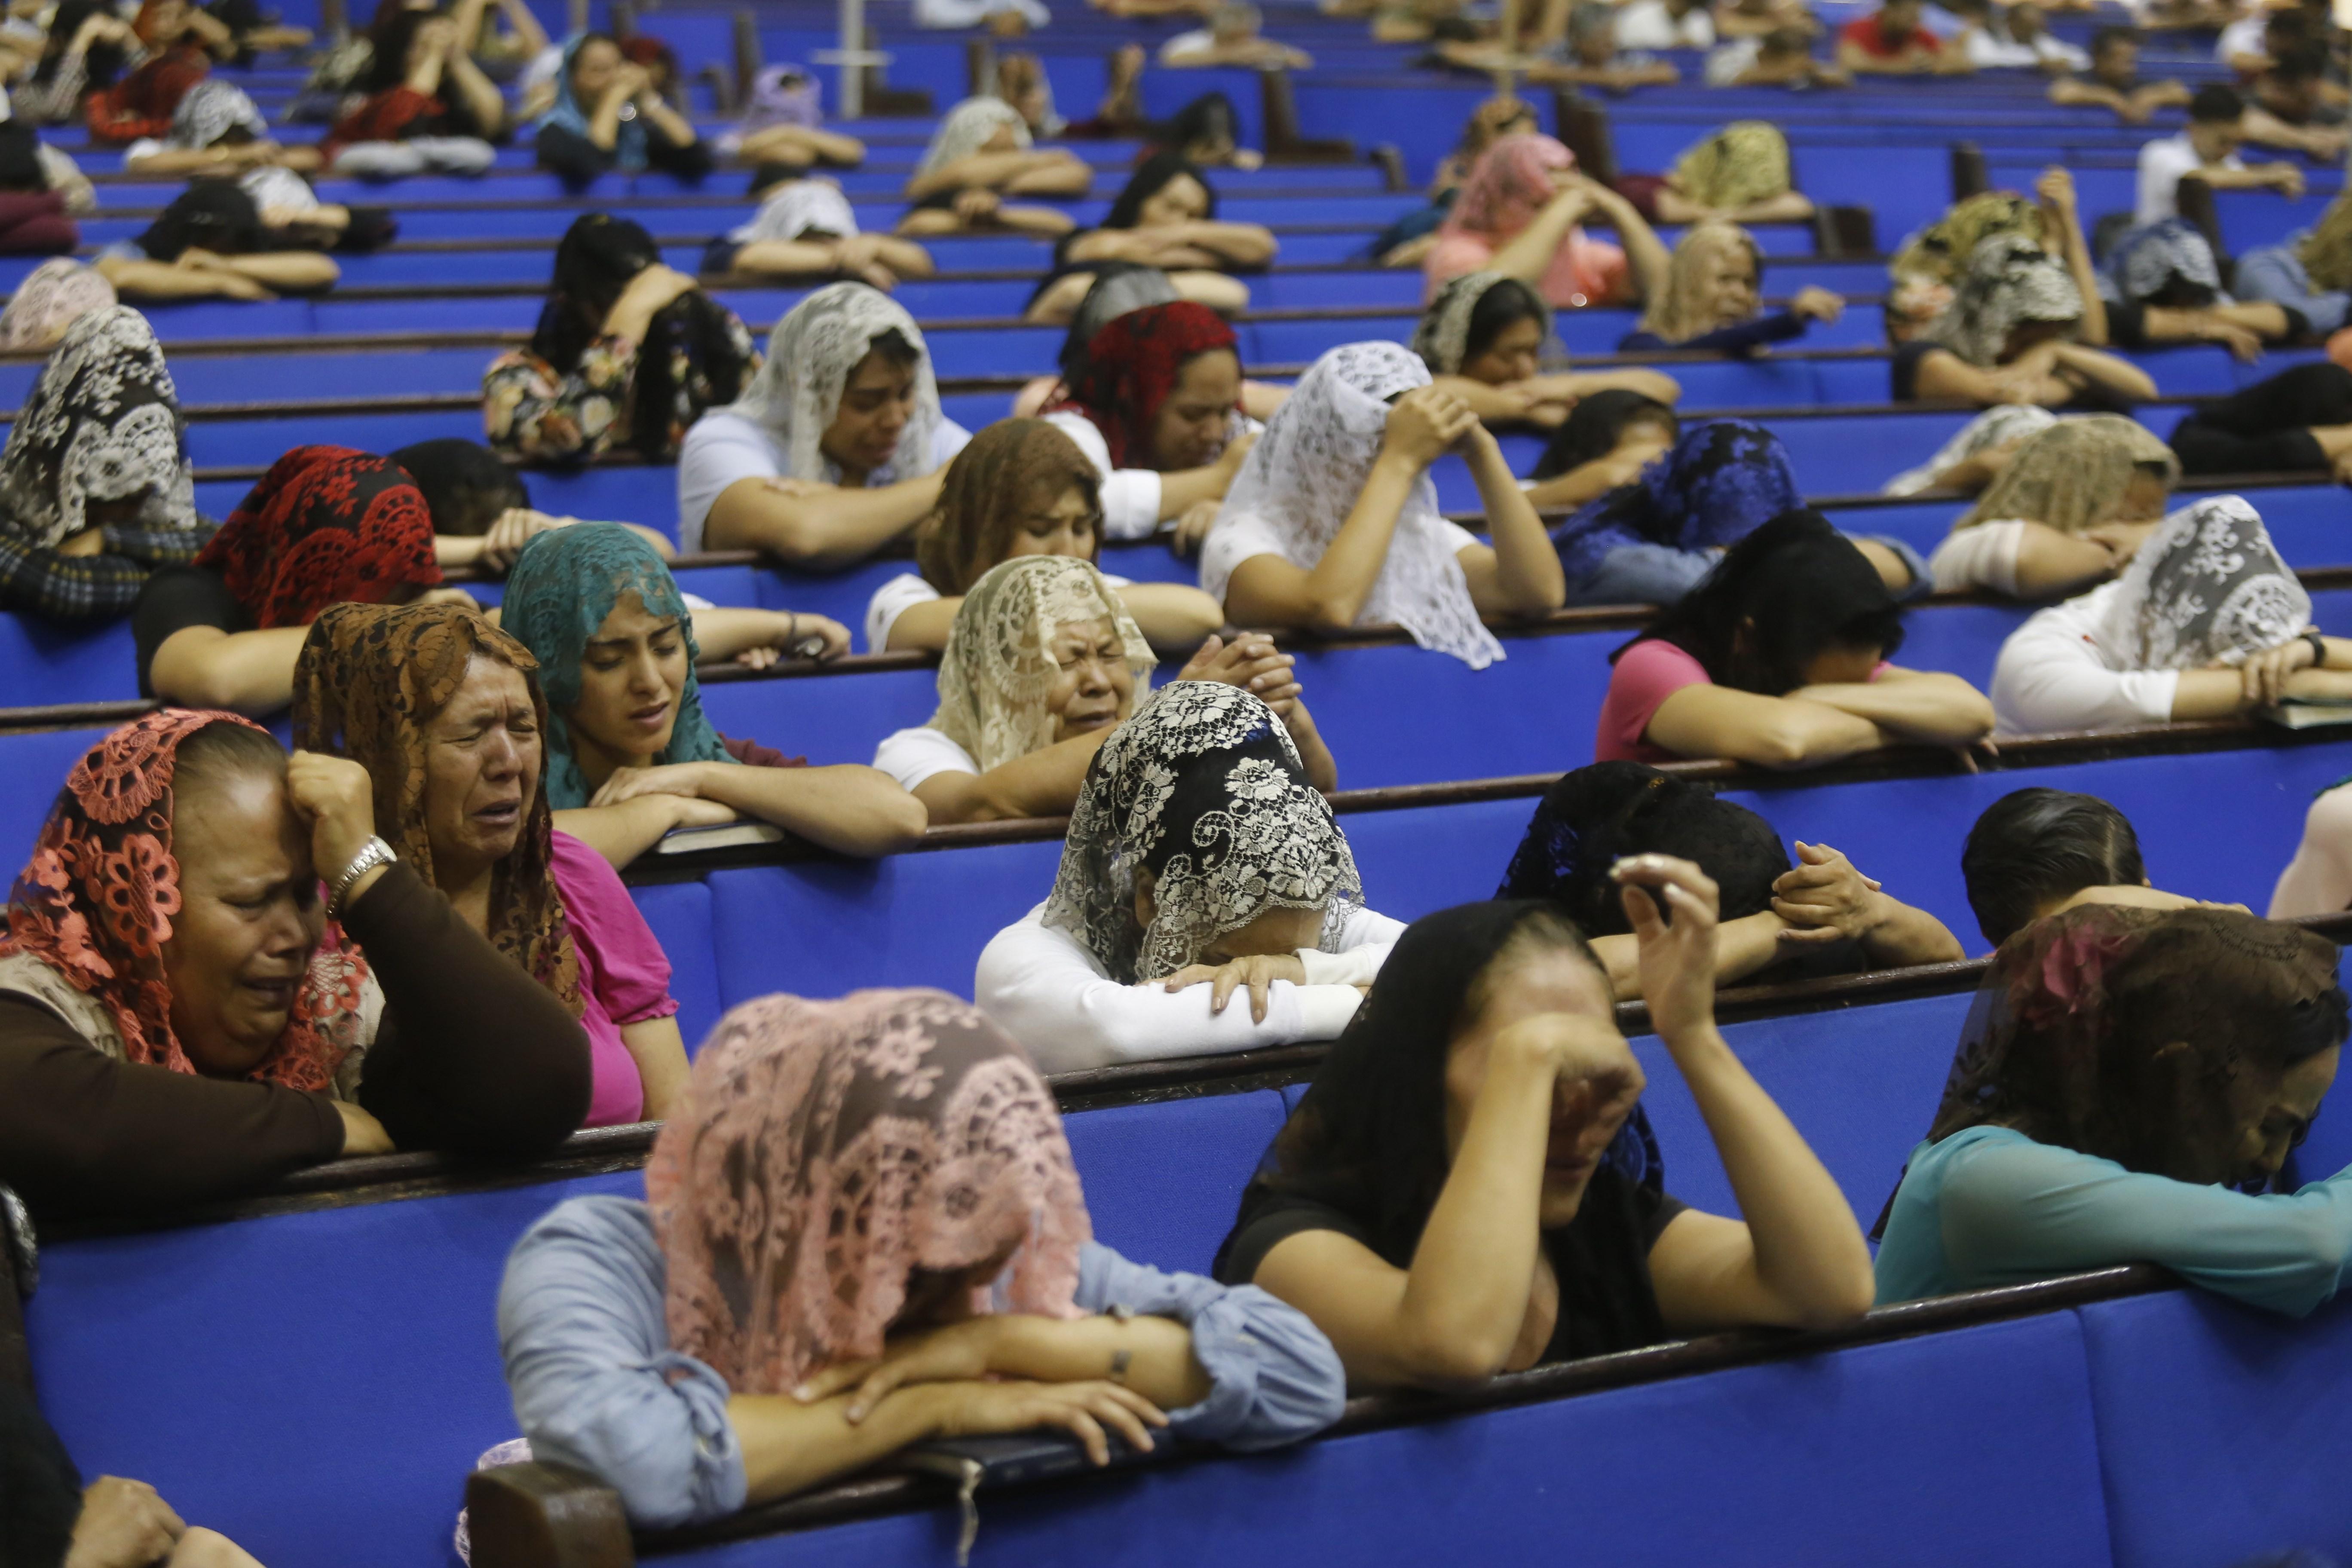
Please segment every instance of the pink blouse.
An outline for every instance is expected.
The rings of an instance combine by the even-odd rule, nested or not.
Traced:
[[[1630,283],[1630,265],[1624,251],[1615,244],[1589,237],[1580,227],[1572,227],[1541,281],[1540,293],[1555,309],[1576,309],[1607,304]],[[1487,268],[1497,247],[1485,237],[1471,232],[1443,233],[1424,260],[1425,305],[1454,278]]]
[[[1693,685],[1713,683],[1700,660],[1675,644],[1655,637],[1635,643],[1617,658],[1600,713],[1595,751],[1595,761],[1629,760],[1651,763],[1675,760],[1678,754],[1649,742],[1644,737],[1647,726],[1663,702],[1675,692]]]
[[[669,992],[671,965],[619,877],[604,857],[573,837],[558,830],[552,835],[552,874],[569,921],[578,956],[583,1007],[582,1022],[592,1047],[593,1093],[585,1126],[623,1125],[641,1119],[644,1088],[638,1068],[622,1038],[620,1026],[675,1016],[679,1006]]]

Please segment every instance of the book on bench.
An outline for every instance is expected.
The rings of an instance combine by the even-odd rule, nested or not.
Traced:
[[[656,846],[656,853],[672,855],[782,842],[786,836],[783,829],[764,822],[743,821],[712,826],[678,828],[665,834]]]
[[[940,1477],[955,1488],[962,1517],[957,1557],[958,1568],[965,1568],[980,1526],[975,1493],[985,1489],[1059,1479],[1097,1470],[1078,1438],[1059,1429],[1043,1428],[1028,1432],[977,1436],[935,1440],[902,1449],[889,1463],[896,1468]],[[1131,1464],[1149,1456],[1127,1444],[1116,1432],[1106,1431],[1111,1468]],[[1155,1437],[1158,1451],[1165,1451],[1171,1441],[1163,1433]]]
[[[2291,697],[2284,698],[2278,705],[2259,710],[2259,717],[2282,727],[2293,730],[2352,724],[2352,699]]]

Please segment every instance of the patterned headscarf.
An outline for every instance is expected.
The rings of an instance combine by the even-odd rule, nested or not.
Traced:
[[[2013,329],[2028,323],[2079,322],[2084,307],[2080,290],[2062,262],[2032,242],[2015,235],[1998,235],[1980,243],[1948,310],[1921,333],[1977,366],[1989,368],[2000,363]]]
[[[1157,659],[1116,594],[1091,563],[1058,556],[1021,556],[994,566],[972,586],[955,614],[938,672],[939,708],[928,725],[961,745],[984,772],[1052,744],[1055,720],[1046,702],[1059,672],[1051,647],[1059,627],[1075,623],[1113,621],[1135,680],[1135,700],[1141,700]]]
[[[1496,140],[1481,157],[1462,186],[1443,226],[1445,234],[1474,233],[1498,246],[1520,234],[1554,195],[1553,174],[1576,168],[1575,155],[1565,144],[1548,135],[1520,133]]]
[[[2105,287],[2115,289],[2113,297],[2132,303],[2165,302],[2184,309],[2216,303],[2230,303],[2210,241],[2200,230],[2176,216],[2132,230],[2117,240],[2108,260]]]
[[[1245,458],[1223,503],[1215,528],[1239,518],[1256,517],[1282,542],[1285,559],[1311,571],[1347,521],[1381,447],[1391,395],[1431,384],[1428,366],[1401,343],[1369,342],[1330,349],[1309,368]],[[1503,648],[1480,620],[1463,569],[1444,528],[1433,483],[1424,472],[1408,497],[1359,624],[1399,624],[1423,647],[1448,653],[1479,669],[1504,657]],[[1202,586],[1222,601],[1228,584],[1204,560]]]
[[[2310,595],[2274,548],[2257,512],[2241,497],[2224,496],[2201,500],[2169,515],[2126,566],[2095,636],[2098,646],[2124,659],[2124,668],[2137,670],[2188,669],[2217,663],[2232,666],[2304,634],[2313,624]]]
[[[1011,127],[1016,149],[1025,150],[1033,144],[1030,130],[1018,110],[1000,98],[986,96],[967,99],[958,103],[943,117],[914,174],[919,179],[980,151],[1002,127]]]
[[[225,712],[166,710],[145,715],[103,738],[73,768],[48,815],[30,859],[13,890],[0,956],[38,959],[104,1010],[121,1041],[125,1060],[188,1074],[198,1072],[173,1033],[163,952],[181,907],[180,867],[173,851],[174,773],[181,744],[213,723],[260,728],[244,718]],[[328,1091],[343,1058],[360,1044],[362,993],[369,975],[364,961],[331,929],[333,939],[311,954],[285,1032],[249,1078],[310,1091]]]
[[[1784,194],[1791,188],[1790,152],[1785,137],[1775,126],[1760,121],[1737,121],[1686,151],[1674,167],[1670,179],[1681,193],[1700,206],[1718,210],[1732,210]]]
[[[1152,442],[1156,419],[1189,362],[1202,354],[1223,350],[1238,353],[1237,340],[1230,325],[1207,307],[1186,300],[1134,310],[1117,316],[1097,332],[1087,349],[1087,365],[1064,405],[1083,414],[1103,433],[1113,468],[1158,466]]]
[[[2161,467],[2168,489],[2180,478],[2178,458],[2162,440],[2133,420],[2112,414],[2063,418],[2025,441],[1955,528],[1966,528],[1984,521],[2020,519],[2039,522],[2065,534],[2076,534],[2113,519],[2137,468]]]
[[[1943,217],[1906,240],[1890,265],[1890,275],[1898,282],[1916,279],[1957,287],[1979,246],[1988,238],[2011,234],[2039,246],[2043,238],[2043,215],[2035,201],[2012,192],[1985,192],[1953,205]]]
[[[830,1364],[881,1355],[886,1334],[904,1309],[912,1274],[967,1271],[1013,1247],[1003,1274],[970,1299],[972,1310],[1073,1319],[1081,1250],[1092,1236],[1080,1186],[1051,1092],[1020,1047],[970,1005],[936,990],[864,990],[831,1002],[773,994],[732,1008],[697,1054],[689,1089],[659,1133],[646,1171],[646,1192],[667,1269],[666,1318],[671,1347],[709,1364],[735,1394],[783,1394]]]
[[[183,417],[162,350],[145,319],[135,310],[119,305],[86,313],[68,329],[27,395],[0,458],[0,529],[36,545],[53,546],[85,529],[87,502],[144,496],[136,526],[157,531],[191,531],[204,525],[195,510]]]
[[[788,63],[762,68],[756,75],[736,133],[740,137],[778,125],[792,125],[813,129],[822,122],[819,88],[815,79],[802,68]]]
[[[211,147],[233,128],[243,127],[257,141],[269,135],[268,122],[243,89],[223,79],[208,77],[190,89],[173,111],[168,143],[177,149],[199,151]]]
[[[845,387],[877,337],[894,330],[917,352],[914,405],[891,461],[868,478],[875,486],[921,477],[933,471],[932,446],[942,415],[925,338],[910,315],[888,297],[863,283],[841,282],[815,290],[782,317],[771,333],[765,363],[745,393],[725,410],[765,427],[786,450],[786,478],[826,480],[829,464],[819,445],[837,413]]]
[[[594,106],[581,103],[574,86],[573,75],[578,55],[593,40],[620,46],[608,36],[583,32],[565,40],[554,82],[558,92],[554,102],[538,122],[541,130],[552,125],[586,138]],[[616,125],[614,154],[616,167],[633,173],[647,168],[647,131],[645,116],[625,116]]]
[[[1108,739],[1090,768],[1070,819],[1062,861],[1043,923],[1071,934],[1118,984],[1136,984],[1167,976],[1196,962],[1208,944],[1276,908],[1325,910],[1320,949],[1338,952],[1346,923],[1362,905],[1361,883],[1346,839],[1326,798],[1307,781],[1298,752],[1283,724],[1255,695],[1223,683],[1184,680],[1165,687]],[[1148,927],[1135,918],[1137,870],[1154,873],[1154,915]]]
[[[1727,319],[1715,284],[1718,268],[1727,256],[1745,251],[1759,281],[1764,264],[1761,250],[1748,231],[1730,223],[1711,221],[1691,226],[1674,248],[1664,286],[1643,320],[1641,327],[1670,343],[1677,343],[1737,322]]]
[[[1632,543],[1649,543],[1683,551],[1724,550],[1773,519],[1805,503],[1784,444],[1769,428],[1748,421],[1715,420],[1683,428],[1670,449],[1645,466],[1636,479],[1590,501],[1554,528],[1552,537],[1564,568],[1575,581],[1591,579],[1612,551]]]
[[[0,314],[0,353],[45,352],[54,346],[70,326],[86,314],[117,305],[117,296],[110,282],[95,268],[61,256],[40,263],[18,286]]]
[[[727,238],[739,245],[761,241],[793,242],[813,232],[843,239],[860,233],[852,205],[836,183],[827,178],[812,177],[790,180],[767,192],[751,220],[730,231]]]
[[[593,794],[579,766],[565,715],[579,701],[583,652],[624,595],[635,594],[648,616],[678,621],[688,667],[669,744],[654,758],[655,766],[687,762],[731,762],[700,705],[697,668],[700,657],[688,606],[667,563],[644,538],[618,523],[582,522],[538,535],[520,552],[507,579],[500,626],[535,658],[549,709],[543,792],[551,811],[586,807]]]
[[[1514,285],[1536,309],[1545,340],[1550,340],[1553,321],[1549,305],[1536,289],[1503,274],[1479,270],[1448,279],[1424,310],[1409,346],[1424,362],[1433,374],[1458,374],[1469,356],[1469,339],[1473,316],[1489,291],[1498,285]]]
[[[2317,224],[2302,237],[2295,250],[2314,289],[2330,291],[2352,289],[2352,190],[2336,197],[2325,211]]]
[[[296,447],[280,458],[205,545],[194,564],[221,571],[231,594],[263,629],[306,625],[331,603],[387,603],[404,591],[437,586],[444,579],[436,557],[433,521],[423,495],[403,469],[388,458],[334,446]]]
[[[1098,556],[1100,539],[1099,472],[1066,432],[1043,419],[1002,420],[981,430],[949,466],[937,506],[916,534],[916,557],[925,580],[945,595],[966,595],[985,573],[1010,557],[1014,532],[1024,519],[1057,503],[1064,492],[1075,485],[1086,498],[1095,523],[1094,542]]]
[[[427,725],[458,691],[476,656],[497,659],[523,673],[544,735],[547,703],[533,675],[537,663],[526,647],[461,605],[392,606],[338,605],[320,613],[306,639],[295,673],[291,724],[297,747],[348,757],[365,765],[373,783],[374,821],[397,855],[428,883],[434,880],[432,847],[426,820]],[[578,955],[551,868],[551,813],[543,780],[535,780],[519,843],[493,872],[486,931],[494,946],[539,981],[578,1016],[582,1010]]]

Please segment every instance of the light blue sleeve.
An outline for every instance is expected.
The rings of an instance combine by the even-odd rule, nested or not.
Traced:
[[[1326,1336],[1303,1314],[1255,1286],[1224,1286],[1200,1275],[1165,1272],[1128,1261],[1108,1247],[1089,1242],[1083,1254],[1076,1303],[1084,1312],[1103,1313],[1117,1308],[1182,1322],[1191,1330],[1193,1355],[1212,1381],[1211,1392],[1200,1404],[1169,1413],[1171,1434],[1242,1451],[1265,1449],[1304,1439],[1328,1426],[1340,1415],[1346,1397],[1344,1368]]]
[[[2292,1194],[2251,1195],[2128,1171],[2113,1162],[2018,1136],[1983,1141],[1956,1155],[1942,1182],[1940,1235],[1952,1269],[1966,1281],[2003,1283],[2137,1261],[2158,1263],[2217,1293],[2290,1316],[2304,1317],[2337,1292],[2352,1249],[2352,1169]]]
[[[509,1255],[499,1295],[498,1318],[503,1359],[518,1419],[537,1459],[569,1465],[598,1477],[619,1491],[630,1521],[644,1527],[671,1527],[723,1517],[743,1507],[747,1486],[740,1449],[726,1413],[730,1388],[708,1364],[670,1350],[663,1314],[667,1268],[644,1203],[602,1195],[569,1200],[535,1223]]]

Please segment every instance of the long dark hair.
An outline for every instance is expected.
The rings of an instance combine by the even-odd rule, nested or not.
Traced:
[[[1215,217],[1217,195],[1202,172],[1178,150],[1165,149],[1154,153],[1139,166],[1117,198],[1100,226],[1107,229],[1131,229],[1137,226],[1143,203],[1177,178],[1189,175],[1200,184],[1207,198],[1204,218]]]
[[[33,81],[43,83],[52,80],[74,36],[91,16],[112,11],[102,0],[61,0],[47,36],[44,49],[32,75]],[[100,41],[89,48],[83,56],[87,85],[91,90],[110,86],[121,73],[125,58],[123,47],[110,41]]]
[[[441,14],[437,8],[411,9],[399,0],[386,0],[379,7],[370,28],[372,54],[369,68],[360,84],[360,91],[372,95],[403,85],[407,77],[407,57],[418,27]],[[469,48],[473,40],[466,40]]]
[[[1522,320],[1548,321],[1549,311],[1529,286],[1515,279],[1507,279],[1487,287],[1472,308],[1465,338],[1463,363],[1466,364],[1486,353],[1503,331]]]
[[[1481,1008],[1502,961],[1517,949],[1566,949],[1600,969],[1581,933],[1549,901],[1519,899],[1461,905],[1423,917],[1400,937],[1352,1023],[1331,1048],[1298,1109],[1282,1131],[1242,1199],[1235,1236],[1276,1199],[1302,1197],[1340,1211],[1364,1228],[1375,1251],[1397,1267],[1406,1268],[1451,1167],[1445,1135],[1446,1066],[1455,1032]],[[1662,1184],[1662,1167],[1645,1119],[1637,1109],[1609,1152],[1608,1163],[1630,1179],[1656,1192]],[[1215,1265],[1223,1279],[1230,1237]]]
[[[1680,431],[1679,418],[1670,405],[1635,391],[1612,388],[1580,398],[1539,458],[1532,477],[1547,479],[1568,473],[1586,463],[1608,457],[1616,447],[1625,428],[1635,424],[1655,424],[1667,431],[1670,442]],[[1470,341],[1475,342],[1477,316],[1474,310]],[[1488,291],[1488,298],[1504,291],[1499,285]]]
[[[1812,508],[1798,508],[1780,513],[1731,546],[1711,572],[1678,603],[1664,611],[1637,642],[1652,638],[1671,642],[1696,658],[1717,685],[1766,695],[1780,695],[1803,684],[1805,668],[1821,654],[1834,649],[1877,648],[1884,658],[1898,651],[1904,637],[1903,610],[1866,556]],[[1612,664],[1633,642],[1612,654]]]
[[[1970,830],[1963,847],[1961,868],[1968,898],[1984,937],[1997,945],[2033,921],[2038,907],[2067,898],[2086,888],[2138,884],[2147,879],[2140,847],[2131,822],[2112,804],[2094,795],[2037,786],[2012,791],[1986,809]]]

